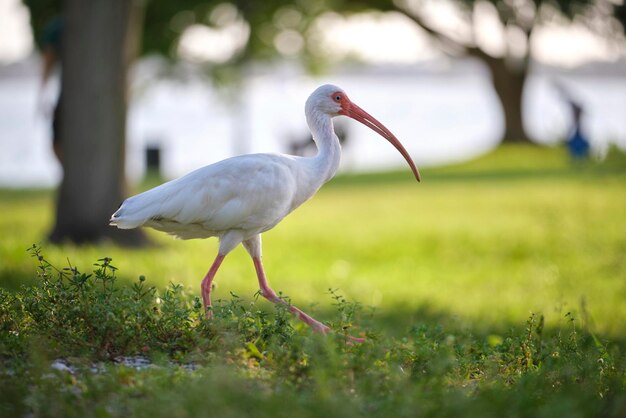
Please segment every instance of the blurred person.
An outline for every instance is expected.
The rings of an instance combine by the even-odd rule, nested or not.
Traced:
[[[42,67],[40,91],[40,96],[42,96],[43,92],[50,80],[55,69],[61,66],[61,54],[62,42],[63,22],[61,17],[57,17],[50,21],[44,30],[42,38]],[[51,113],[44,105],[44,116],[51,117],[52,133],[52,143],[54,154],[60,163],[62,160],[62,151],[60,141],[61,106],[62,100],[61,101],[62,87],[59,90],[59,94],[55,101],[54,107]]]
[[[590,145],[589,141],[582,131],[582,120],[584,112],[582,105],[577,101],[573,99],[569,91],[560,83],[554,83],[558,91],[562,97],[567,103],[572,113],[572,127],[566,141],[566,145],[571,157],[575,160],[584,160],[589,157],[590,149]]]
[[[581,127],[581,121],[583,114],[583,108],[577,103],[573,101],[569,102],[573,117],[573,124],[572,131],[566,142],[572,159],[579,160],[587,159],[589,157],[590,147],[589,141],[583,133]]]

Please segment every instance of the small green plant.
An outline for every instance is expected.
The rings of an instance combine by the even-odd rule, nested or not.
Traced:
[[[354,326],[354,321],[357,315],[361,312],[362,308],[358,302],[348,302],[338,291],[338,289],[329,288],[328,292],[333,300],[334,301],[333,306],[335,306],[339,316],[338,322],[331,323],[336,331],[344,335],[344,338],[348,336],[350,331]]]
[[[64,355],[91,355],[99,359],[108,359],[125,354],[144,354],[156,349],[170,354],[189,351],[202,340],[211,337],[207,327],[197,327],[201,313],[197,302],[186,295],[180,285],[172,284],[162,292],[146,284],[146,279],[142,275],[130,286],[118,285],[116,276],[117,270],[109,257],[101,258],[94,265],[93,273],[84,273],[68,262],[68,267],[60,269],[51,264],[43,255],[40,247],[34,245],[28,250],[38,263],[37,270],[39,284],[26,289],[21,293],[20,300],[26,325],[31,333],[46,339],[48,345]]]

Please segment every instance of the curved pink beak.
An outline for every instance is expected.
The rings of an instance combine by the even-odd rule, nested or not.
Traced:
[[[341,115],[347,116],[356,120],[373,130],[389,141],[403,156],[411,168],[414,175],[418,182],[422,180],[419,172],[409,154],[397,138],[380,122],[344,96],[342,106],[338,113]]]

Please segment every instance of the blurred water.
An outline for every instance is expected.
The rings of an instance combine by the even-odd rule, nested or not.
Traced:
[[[128,176],[134,180],[140,179],[145,169],[144,151],[149,144],[162,147],[162,171],[167,178],[179,176],[195,168],[244,152],[287,152],[289,140],[306,138],[308,133],[303,112],[304,101],[316,86],[328,82],[342,86],[353,100],[381,121],[403,142],[418,166],[443,164],[470,158],[496,146],[503,128],[500,106],[492,90],[487,73],[476,63],[465,62],[452,65],[444,63],[412,68],[389,68],[349,69],[315,80],[289,67],[255,72],[248,77],[245,89],[237,100],[228,100],[206,83],[197,80],[185,81],[161,80],[135,90],[131,101],[128,130]],[[35,70],[28,74],[0,78],[0,185],[12,187],[31,186],[51,186],[57,184],[61,174],[50,148],[49,121],[36,111],[38,100],[38,80]],[[610,140],[626,148],[626,77],[561,75],[557,76],[586,107],[584,126],[596,149],[602,149]],[[529,79],[524,106],[529,131],[538,141],[552,143],[564,137],[570,124],[569,108],[559,98],[551,83],[555,75],[539,74]],[[357,122],[344,120],[342,124],[350,136],[344,150],[341,170],[357,171],[386,169],[405,165],[404,160],[391,145]]]

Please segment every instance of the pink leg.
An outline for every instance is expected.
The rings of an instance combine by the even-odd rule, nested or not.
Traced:
[[[325,334],[331,331],[329,327],[316,320],[299,309],[292,305],[290,305],[282,299],[270,288],[265,275],[261,261],[259,257],[252,257],[257,274],[259,282],[261,295],[270,301],[274,303],[288,305],[288,310],[316,331]]]
[[[201,285],[201,291],[206,312],[207,319],[211,319],[213,316],[211,299],[210,295],[212,290],[212,282],[217,272],[217,271],[226,255],[218,254],[212,265],[207,273],[204,278]]]
[[[311,317],[293,305],[290,305],[282,299],[270,288],[266,278],[260,257],[254,255],[253,260],[258,278],[262,296],[274,303],[288,305],[288,310],[312,328],[314,331],[326,334],[330,331],[329,327]],[[351,341],[361,343],[366,339],[349,336],[347,338]]]

